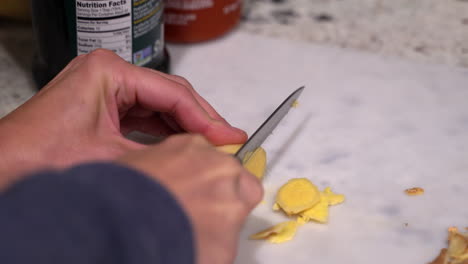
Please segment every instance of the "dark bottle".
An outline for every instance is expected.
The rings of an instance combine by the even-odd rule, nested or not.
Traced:
[[[99,48],[111,49],[124,59],[136,65],[155,69],[164,72],[168,72],[170,59],[164,44],[163,5],[163,0],[31,0],[32,8],[32,18],[36,42],[36,53],[33,65],[33,73],[36,84],[40,89],[53,78],[77,55],[85,54]]]

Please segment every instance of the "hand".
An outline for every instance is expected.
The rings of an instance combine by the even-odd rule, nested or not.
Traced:
[[[201,134],[214,144],[243,143],[246,139],[246,133],[229,125],[193,88],[185,79],[129,64],[112,52],[104,50],[98,50],[87,55],[80,56],[75,59],[45,87],[31,99],[9,115],[0,120],[0,188],[13,179],[4,176],[17,175],[45,167],[67,167],[84,161],[113,159],[130,150],[140,149],[146,147],[127,139],[123,135],[136,130],[156,136],[165,136],[182,131]]]
[[[201,136],[179,135],[170,137],[156,146],[133,152],[121,157],[120,162],[144,172],[168,188],[173,194],[185,210],[191,220],[194,231],[197,256],[197,264],[231,264],[235,257],[239,233],[247,215],[261,199],[264,194],[259,180],[243,168],[240,163],[230,155],[218,151]]]

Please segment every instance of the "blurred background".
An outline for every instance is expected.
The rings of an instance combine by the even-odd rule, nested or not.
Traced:
[[[468,67],[468,0],[315,0],[251,0],[251,9],[241,25],[242,29],[251,32],[297,40],[320,43],[342,47],[369,51],[394,56],[399,56],[422,62],[431,62]]]
[[[244,0],[241,18],[234,30],[247,32],[271,37],[376,53],[388,56],[398,57],[422,63],[444,64],[459,67],[468,67],[468,0],[297,0]],[[33,56],[33,39],[30,13],[29,0],[2,0],[0,7],[0,116],[2,116],[32,95],[34,91],[30,76],[31,64]]]

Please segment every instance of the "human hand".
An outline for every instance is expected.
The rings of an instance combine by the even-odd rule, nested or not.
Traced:
[[[145,146],[129,140],[122,136],[127,133],[136,130],[156,136],[165,136],[182,131],[200,134],[216,145],[245,142],[247,136],[244,132],[229,125],[193,88],[185,79],[129,64],[112,52],[104,50],[98,50],[87,55],[80,56],[75,59],[45,87],[30,100],[0,121],[0,175],[19,175],[27,172],[45,167],[67,167],[84,161],[113,159],[130,150],[140,149]],[[12,179],[1,176],[0,187]]]
[[[120,158],[119,162],[143,172],[163,185],[173,194],[188,215],[192,224],[197,255],[197,264],[231,264],[235,257],[240,230],[248,214],[261,199],[263,195],[263,190],[258,179],[243,168],[241,164],[230,155],[217,150],[202,137],[197,135],[177,135],[169,138],[156,146],[128,153]]]

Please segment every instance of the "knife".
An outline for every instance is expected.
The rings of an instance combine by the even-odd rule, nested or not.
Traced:
[[[250,159],[251,155],[257,148],[261,146],[266,139],[272,132],[276,128],[279,123],[286,115],[289,111],[291,107],[293,107],[296,101],[304,89],[304,85],[296,90],[283,101],[280,105],[263,123],[253,134],[241,148],[234,155],[240,162],[244,164]]]

